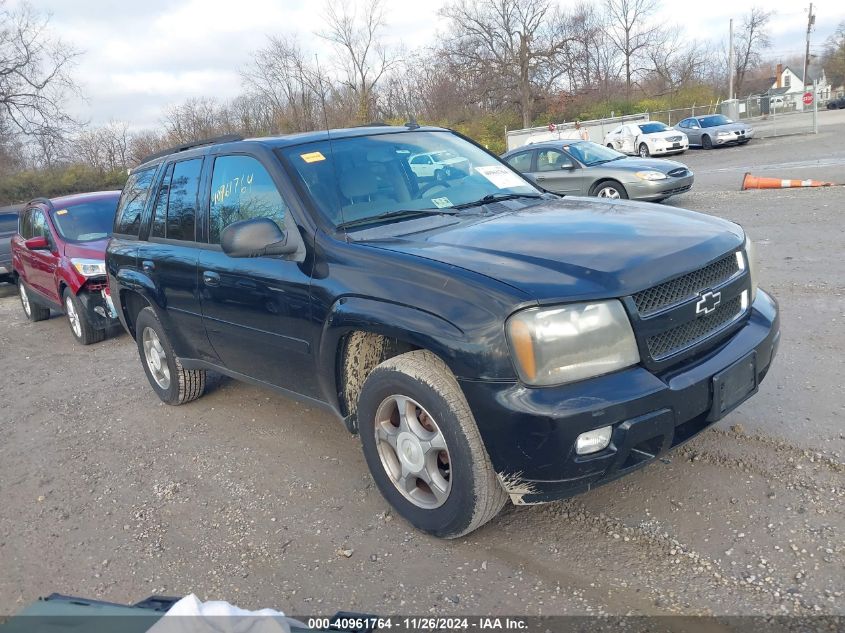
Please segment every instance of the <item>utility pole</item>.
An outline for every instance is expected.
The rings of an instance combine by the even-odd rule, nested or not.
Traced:
[[[814,26],[815,20],[815,16],[813,13],[812,1],[809,6],[808,17],[808,22],[806,34],[806,46],[804,63],[803,74],[803,87],[807,86],[809,82],[807,77],[809,64],[810,54],[809,52],[810,48],[810,39],[812,27]]]
[[[734,56],[733,33],[733,19],[730,19],[729,25],[729,62],[728,66],[729,74],[729,88],[728,99],[733,99],[734,74],[735,72]]]

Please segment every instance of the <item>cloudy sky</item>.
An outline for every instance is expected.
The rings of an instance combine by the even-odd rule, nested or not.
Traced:
[[[74,72],[88,99],[72,106],[80,118],[101,124],[111,119],[125,120],[135,128],[156,125],[163,108],[193,96],[212,96],[225,99],[236,95],[240,89],[240,70],[250,67],[252,51],[264,45],[267,34],[296,34],[304,47],[319,54],[324,45],[314,34],[322,28],[323,0],[150,0],[125,2],[98,0],[30,0],[34,8],[52,13],[52,31],[84,52]],[[754,4],[754,0],[709,0],[705,3],[682,3],[678,0],[664,0],[660,15],[668,24],[682,23],[691,39],[722,39],[727,35],[729,19],[733,17],[736,25]],[[411,3],[407,0],[386,0],[388,26],[385,39],[410,49],[433,44],[445,26],[436,14],[446,0],[429,0]],[[768,0],[760,5],[776,12],[770,30],[773,37],[772,56],[789,57],[803,54],[807,8],[800,0]],[[812,49],[820,53],[824,41],[845,17],[843,0],[815,0],[814,5],[817,20]],[[21,0],[7,0],[12,7]]]

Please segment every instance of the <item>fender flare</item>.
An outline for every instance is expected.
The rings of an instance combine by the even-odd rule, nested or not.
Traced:
[[[441,358],[457,377],[461,372],[463,364],[460,358],[460,349],[468,340],[464,332],[454,324],[433,313],[402,304],[376,299],[360,297],[340,297],[330,308],[324,321],[320,337],[317,362],[319,375],[325,383],[322,387],[328,402],[339,411],[341,410],[341,394],[344,388],[339,383],[340,345],[343,338],[353,331],[362,331],[397,339],[416,348],[427,349]]]

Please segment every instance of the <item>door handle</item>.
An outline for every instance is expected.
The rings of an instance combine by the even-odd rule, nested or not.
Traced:
[[[146,272],[150,272],[154,271],[155,267],[155,263],[153,261],[149,260],[146,260],[142,261],[142,269]]]
[[[206,286],[220,286],[220,277],[218,273],[211,271],[203,271],[203,281]]]
[[[547,179],[547,177],[543,176],[537,176],[534,178],[538,181],[543,181]]]

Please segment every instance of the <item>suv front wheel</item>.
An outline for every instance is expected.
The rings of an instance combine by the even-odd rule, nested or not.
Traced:
[[[499,483],[466,400],[455,378],[443,361],[429,351],[417,350],[386,360],[372,371],[363,385],[358,406],[359,432],[368,466],[380,491],[397,512],[417,528],[439,537],[456,538],[475,530],[496,516],[508,497]]]
[[[146,307],[140,311],[135,322],[135,337],[144,370],[153,389],[162,401],[171,405],[181,405],[198,398],[204,393],[206,378],[206,370],[185,370],[174,352],[165,331],[152,308]]]

